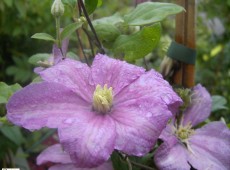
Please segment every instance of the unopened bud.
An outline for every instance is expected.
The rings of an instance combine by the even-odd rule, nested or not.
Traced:
[[[86,23],[87,21],[85,17],[81,16],[78,20],[80,22]]]
[[[182,111],[186,110],[191,103],[191,99],[192,101],[191,97],[192,93],[191,95],[191,90],[187,88],[183,89],[185,88],[179,88],[175,90],[179,96],[180,96],[183,101],[183,105],[181,107],[180,105],[180,110]]]
[[[62,16],[64,13],[64,6],[61,0],[54,0],[54,1],[51,8],[51,12],[53,16],[58,17]]]

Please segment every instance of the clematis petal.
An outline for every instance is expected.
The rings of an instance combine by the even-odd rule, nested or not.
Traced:
[[[156,166],[161,170],[190,170],[191,167],[190,166],[187,161],[188,159],[187,151],[184,145],[183,145],[174,137],[173,139],[172,137],[166,141],[162,144],[160,146],[157,150],[155,154],[154,159]]]
[[[223,170],[229,170],[230,168],[230,131],[223,122],[212,122],[195,131],[195,134],[191,137],[189,141],[192,152],[191,154],[190,152],[190,162],[194,168],[198,169]]]
[[[190,123],[194,126],[202,122],[209,117],[209,116],[211,112],[211,106],[212,102],[211,97],[207,90],[202,86],[199,84],[192,89],[192,94],[191,105],[187,108],[185,112],[184,111],[183,125],[188,125],[186,124]]]
[[[73,165],[75,164],[61,164],[55,165],[49,168],[49,170],[64,170],[62,169],[69,170],[113,170],[112,163],[113,162],[109,161],[107,162],[106,162],[99,166],[94,168],[77,168]]]
[[[161,132],[165,127],[170,117],[172,116],[166,105],[162,103],[152,101],[148,98],[139,98],[132,101],[126,102],[117,106],[116,108],[112,110],[111,116],[112,116],[116,123],[116,133],[117,133],[115,149],[120,150],[130,155],[142,156],[147,153],[152,149],[158,138]]]
[[[34,73],[38,74],[46,69],[42,67],[35,67],[33,71],[34,71]]]
[[[69,42],[69,38],[65,38],[62,42],[62,46],[61,49],[62,47],[62,52],[65,58],[66,56],[66,55],[68,48]]]
[[[51,63],[52,61],[54,65],[55,65],[61,61],[62,61],[63,57],[64,58],[61,51],[57,46],[55,43],[53,46],[52,52],[52,56],[50,57]]]
[[[74,121],[74,116],[78,115],[78,119],[89,116],[86,114],[81,114],[86,110],[90,110],[90,105],[83,100],[68,88],[57,83],[41,82],[43,83],[32,84],[27,86],[21,90],[15,93],[10,99],[6,107],[7,109],[7,116],[8,120],[17,125],[32,130],[39,129],[43,127],[56,128],[72,122]]]
[[[99,84],[103,87],[105,83],[109,86],[107,87],[113,87],[114,96],[115,95],[120,92],[123,88],[131,83],[146,71],[143,68],[139,67],[129,64],[124,61],[117,60],[110,58],[105,55],[99,54],[97,54],[93,62],[92,67],[92,77],[95,83],[95,84]]]
[[[169,140],[174,140],[169,138],[175,138],[174,134],[175,130],[175,128],[173,124],[171,123],[173,122],[169,123],[166,127],[161,133],[159,137],[159,139],[160,139],[167,142]]]
[[[175,113],[180,105],[182,104],[182,101],[180,97],[174,92],[172,88],[167,81],[164,80],[160,74],[153,70],[150,70],[138,78],[138,79],[122,90],[122,92],[117,95],[114,99],[114,104],[121,104],[130,100],[134,101],[144,97],[147,98],[155,103],[160,103],[164,106],[165,105],[167,105],[168,109],[173,113]]]
[[[68,49],[69,39],[67,38],[62,41],[62,46],[60,51],[60,48],[58,48],[57,44],[54,44],[53,46],[52,53],[53,57],[52,55],[52,59],[54,63],[55,66],[58,62],[60,62],[64,57],[65,59],[66,55]]]
[[[52,166],[47,170],[86,170],[88,169],[77,168],[73,165],[75,164],[57,164]]]
[[[49,147],[40,153],[38,157],[37,158],[37,164],[39,165],[49,162],[65,164],[72,163],[71,159],[70,158],[69,154],[65,153],[61,145],[60,144],[56,144],[54,145],[53,145]]]
[[[95,89],[94,84],[90,84],[91,74],[90,68],[87,65],[77,61],[70,59],[65,59],[56,65],[52,67],[48,68],[40,73],[40,75],[42,79],[48,82],[54,82],[59,83],[71,89],[85,100],[90,103],[92,102],[92,98],[94,89]]]
[[[88,120],[82,121],[70,127],[66,128],[62,128],[58,130],[59,134],[60,141],[62,144],[66,152],[70,153],[71,158],[73,162],[77,167],[86,168],[91,168],[99,165],[108,160],[114,148],[115,138],[116,137],[115,130],[115,126],[113,121],[109,115],[102,115],[96,114]]]

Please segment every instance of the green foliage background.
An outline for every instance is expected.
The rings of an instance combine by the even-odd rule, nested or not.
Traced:
[[[52,44],[48,42],[31,39],[30,37],[37,32],[45,32],[55,36],[55,21],[53,17],[50,13],[51,0],[0,0],[0,7],[0,82],[4,82],[9,85],[18,83],[24,86],[33,80],[35,76],[33,72],[33,66],[28,61],[29,57],[37,53],[51,53],[52,48]],[[230,0],[197,0],[197,53],[198,51],[196,66],[196,82],[200,83],[206,87],[212,95],[219,95],[224,97],[215,97],[215,100],[220,106],[227,105],[220,110],[214,111],[209,120],[219,120],[222,116],[228,124],[230,121],[230,34]],[[174,33],[175,27],[173,18],[164,21],[162,25],[162,37],[160,43],[150,56],[146,57],[146,64],[142,59],[135,61],[137,65],[152,67],[159,70],[159,65],[165,55],[168,41],[174,38]],[[112,15],[118,11],[122,13],[128,12],[135,3],[131,0],[112,1],[104,0],[102,6],[95,10],[94,18],[98,18]],[[21,143],[14,143],[10,138],[0,134],[0,150],[3,151],[4,148],[10,147],[13,153],[18,152],[17,148],[22,146],[30,146],[43,135],[40,133],[36,133],[28,138],[26,143],[20,131],[16,128],[8,129],[20,135]],[[72,22],[71,9],[67,9],[62,20],[63,27]],[[78,46],[78,42],[75,37],[71,37],[70,49],[76,53]],[[4,116],[6,110],[2,107],[4,103],[0,103],[0,116]],[[29,150],[24,156],[38,150]],[[175,0],[163,0],[166,2],[175,2]],[[5,156],[0,151],[0,159]],[[72,0],[63,0],[64,3]],[[28,132],[23,132],[24,135],[28,135]],[[5,83],[0,85],[6,87]],[[45,134],[50,132],[43,131]],[[7,133],[2,130],[1,133]],[[223,28],[222,33],[220,27]],[[2,139],[6,141],[4,143]]]

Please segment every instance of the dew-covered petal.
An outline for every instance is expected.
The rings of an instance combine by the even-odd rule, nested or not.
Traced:
[[[78,167],[85,168],[89,168],[97,166],[108,160],[114,148],[115,138],[115,126],[113,121],[110,116],[97,114],[86,121],[82,121],[70,127],[66,128],[59,129],[59,137],[62,144],[66,152],[70,153],[71,158],[74,164]]]
[[[41,152],[37,158],[37,164],[39,165],[49,162],[65,164],[72,163],[72,162],[68,153],[64,152],[64,151],[61,145],[60,144],[56,144],[54,145],[53,145],[47,148],[43,151]]]
[[[57,164],[52,166],[47,170],[88,170],[90,169],[85,169],[77,168],[73,165],[75,164]]]
[[[139,98],[134,100],[130,100],[118,106],[113,108],[111,115],[116,123],[116,133],[117,133],[115,149],[120,150],[127,154],[131,155],[142,156],[150,151],[153,147],[162,130],[165,128],[168,121],[171,116],[172,116],[166,105],[162,101],[162,103],[152,101],[147,98]]]
[[[187,161],[188,158],[187,151],[184,145],[179,142],[175,137],[172,137],[170,138],[162,144],[160,145],[155,154],[154,159],[156,166],[161,170],[190,170],[190,166]]]
[[[59,62],[64,58],[66,57],[66,54],[68,49],[69,39],[67,38],[63,40],[62,43],[61,49],[59,48],[58,48],[57,44],[54,44],[53,47],[52,52],[52,56],[53,64],[55,65]]]
[[[38,74],[43,71],[44,71],[45,68],[41,67],[35,67],[33,71],[34,71],[34,73]]]
[[[194,126],[202,122],[209,117],[209,116],[211,112],[211,106],[212,102],[211,97],[209,93],[204,87],[199,84],[192,89],[192,94],[191,103],[184,113],[183,124],[183,125],[187,125],[189,122]]]
[[[73,165],[75,164],[61,164],[55,165],[49,168],[49,170],[113,170],[112,162],[110,161],[108,161],[97,167],[91,168],[78,168]]]
[[[55,65],[61,61],[62,61],[62,60],[64,57],[62,54],[61,50],[58,48],[56,44],[54,44],[53,47],[52,52],[52,56],[50,57],[51,61],[53,64],[54,65]]]
[[[65,58],[66,56],[66,54],[68,50],[69,40],[69,38],[65,38],[62,42],[62,46],[61,49],[62,47],[62,52]]]
[[[27,86],[21,90],[15,93],[10,99],[6,107],[7,109],[7,116],[8,120],[17,125],[32,130],[39,129],[43,127],[55,128],[59,127],[64,126],[65,123],[72,123],[76,119],[81,119],[88,116],[84,111],[90,109],[90,105],[83,100],[72,91],[68,88],[58,83],[42,82],[43,83],[32,84]]]
[[[85,100],[91,103],[94,89],[94,84],[90,84],[91,77],[91,73],[90,69],[87,65],[77,61],[70,59],[64,59],[64,60],[60,62],[56,65],[52,67],[48,68],[40,73],[40,75],[42,79],[48,82],[54,82],[59,83],[71,89]]]
[[[131,83],[146,71],[142,68],[134,65],[129,64],[124,61],[122,61],[110,58],[108,56],[100,54],[97,54],[94,59],[92,66],[92,77],[95,83],[96,84],[100,84],[98,85],[104,86],[104,84],[107,84],[108,86],[113,88],[114,95],[115,95],[120,92],[123,88]]]
[[[190,160],[189,160],[193,167],[197,169],[224,170],[229,170],[230,168],[230,131],[223,122],[212,122],[199,129],[195,131],[195,133],[191,138],[189,141],[192,152],[190,154]]]
[[[123,91],[116,96],[115,96],[114,100],[114,104],[116,104],[118,108],[120,106],[119,105],[130,100],[134,102],[140,98],[148,98],[148,100],[142,102],[145,103],[146,101],[149,103],[153,102],[154,103],[160,103],[164,106],[165,105],[167,105],[169,110],[173,113],[175,113],[180,105],[182,104],[182,101],[180,97],[174,92],[172,88],[167,81],[164,80],[160,74],[153,70],[150,70],[144,74],[139,77],[138,79],[122,90]]]

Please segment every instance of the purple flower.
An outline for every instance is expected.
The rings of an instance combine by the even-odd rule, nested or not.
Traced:
[[[198,170],[230,170],[230,131],[223,122],[215,122],[209,123],[201,128],[194,130],[193,127],[197,125],[203,121],[209,116],[211,109],[211,98],[209,94],[205,88],[198,84],[192,91],[192,98],[190,106],[185,111],[181,122],[179,126],[174,125],[170,124],[166,128],[162,133],[160,137],[164,142],[157,150],[154,158],[155,162],[159,169],[164,170],[190,170],[191,166]]]
[[[53,66],[54,65],[55,65],[61,61],[62,61],[62,59],[66,57],[67,49],[68,49],[69,39],[67,39],[67,38],[62,41],[62,45],[61,50],[55,43],[53,46],[52,50],[52,54],[48,59],[47,61],[39,61],[39,63],[38,64],[42,66],[34,68],[34,72],[38,74],[42,71],[49,67]]]
[[[104,55],[98,54],[93,61],[91,68],[84,64],[67,58],[56,65],[41,72],[40,75],[44,81],[40,83],[32,84],[26,87],[12,96],[7,106],[7,118],[15,124],[31,130],[39,129],[43,127],[58,128],[60,142],[63,146],[65,151],[69,153],[72,160],[78,167],[95,167],[108,160],[114,149],[116,149],[130,155],[141,156],[149,152],[154,145],[161,132],[166,126],[167,122],[171,117],[171,111],[174,111],[182,102],[181,100],[159,73],[153,70],[147,72],[142,68],[127,63],[123,61],[112,59]]]
[[[106,162],[99,166],[94,168],[79,168],[75,167],[75,166],[70,158],[70,157],[63,149],[60,144],[55,144],[42,151],[37,158],[37,164],[40,165],[48,162],[52,162],[56,164],[52,166],[48,169],[51,170],[64,170],[62,169],[69,170],[113,170],[112,162],[110,161]]]

